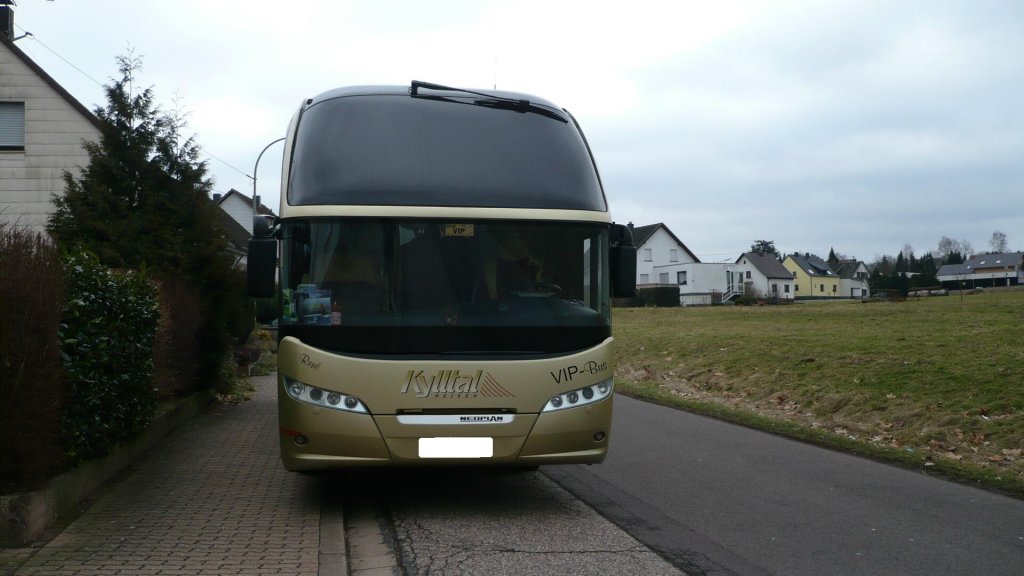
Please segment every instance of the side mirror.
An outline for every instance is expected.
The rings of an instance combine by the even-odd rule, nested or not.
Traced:
[[[251,238],[248,243],[247,268],[247,280],[248,296],[256,298],[270,298],[275,296],[275,286],[278,242],[272,238]]]
[[[265,216],[255,215],[253,222],[253,236],[248,242],[247,267],[247,289],[249,297],[262,298],[275,297],[275,288],[278,242],[273,236],[273,229],[269,220]]]
[[[636,296],[636,277],[637,259],[636,248],[633,244],[631,231],[627,226],[613,224],[610,230],[609,241],[610,245],[609,254],[609,261],[612,297],[625,298]]]

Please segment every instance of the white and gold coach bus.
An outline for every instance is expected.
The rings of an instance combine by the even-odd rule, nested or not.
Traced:
[[[534,96],[496,91],[470,91],[414,81],[410,87],[353,87],[334,90],[303,102],[286,133],[279,218],[256,217],[248,258],[250,295],[277,298],[280,304],[278,366],[280,447],[284,466],[291,471],[381,465],[477,464],[530,467],[551,463],[599,463],[605,458],[610,435],[614,363],[610,297],[633,295],[636,257],[628,229],[611,221],[603,189],[590,149],[575,119],[567,111]]]

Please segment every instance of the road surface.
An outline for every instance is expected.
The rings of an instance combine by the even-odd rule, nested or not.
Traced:
[[[617,395],[610,455],[604,464],[586,467],[561,466],[543,467],[542,471],[690,574],[864,575],[872,574],[933,575],[1024,575],[1024,501],[696,415]]]

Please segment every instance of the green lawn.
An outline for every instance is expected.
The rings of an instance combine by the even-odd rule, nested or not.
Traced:
[[[807,302],[781,306],[614,309],[617,364],[617,387],[621,391],[829,445],[926,468],[1024,494],[1024,298],[1024,291],[989,290],[985,294],[912,299],[905,302],[860,303],[851,301]]]

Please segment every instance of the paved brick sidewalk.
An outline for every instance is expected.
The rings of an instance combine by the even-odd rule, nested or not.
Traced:
[[[254,378],[256,392],[253,399],[238,406],[220,406],[186,424],[129,471],[121,482],[111,487],[91,508],[25,563],[16,575],[105,575],[109,574],[248,575],[318,575],[320,496],[316,481],[283,471],[278,457],[275,376]]]

